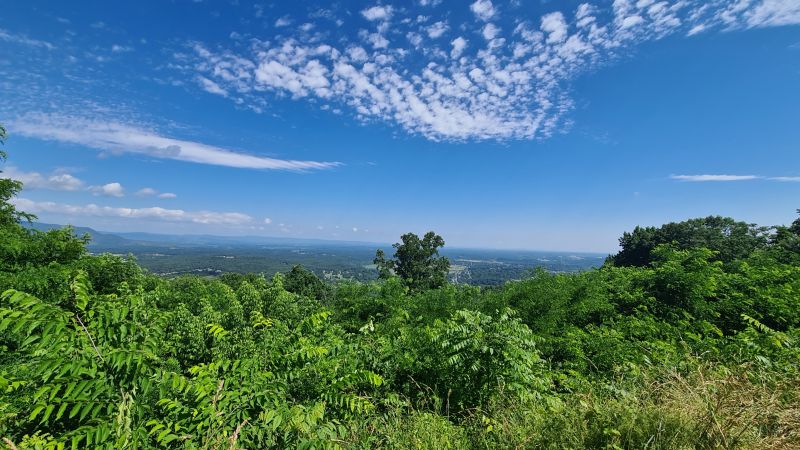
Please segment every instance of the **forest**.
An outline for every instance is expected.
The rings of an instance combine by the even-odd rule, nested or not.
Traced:
[[[434,233],[403,236],[393,255],[379,251],[374,260],[380,277],[373,281],[324,281],[300,265],[274,276],[228,273],[211,279],[196,276],[158,277],[142,269],[133,258],[87,253],[87,239],[68,228],[39,231],[22,225],[35,218],[13,206],[22,183],[0,178],[0,446],[9,449],[113,448],[118,449],[338,449],[739,448],[771,449],[800,447],[800,218],[787,226],[763,227],[715,216],[635,229],[622,235],[619,251],[598,268],[582,272],[553,274],[540,269],[523,279],[492,287],[457,285],[447,281],[448,260],[438,254],[445,240]]]

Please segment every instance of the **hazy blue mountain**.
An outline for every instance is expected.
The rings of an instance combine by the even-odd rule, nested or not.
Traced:
[[[128,240],[188,245],[211,246],[258,246],[262,245],[275,246],[351,246],[369,247],[384,246],[387,244],[356,241],[341,241],[317,239],[305,239],[281,237],[251,236],[227,236],[205,235],[175,235],[138,232],[122,232],[116,234]]]
[[[79,227],[73,226],[76,235],[80,236],[88,233],[92,237],[88,247],[93,250],[98,248],[107,249],[111,249],[127,247],[141,246],[142,244],[115,234],[105,232],[101,232],[88,227]],[[51,224],[35,222],[25,225],[30,228],[42,231],[47,231],[53,229],[63,228],[64,225]]]

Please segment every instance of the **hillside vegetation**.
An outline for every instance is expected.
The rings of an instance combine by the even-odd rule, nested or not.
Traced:
[[[214,279],[186,276],[168,280],[145,273],[131,258],[87,255],[86,240],[65,229],[40,232],[19,225],[30,217],[9,202],[22,186],[7,179],[0,181],[0,417],[0,445],[11,449],[56,448],[184,449],[347,448],[477,449],[492,448],[787,448],[800,446],[800,265],[800,220],[787,227],[760,228],[725,218],[712,217],[628,232],[621,239],[622,250],[599,269],[573,274],[539,273],[494,289],[449,284],[441,274],[448,264],[436,252],[444,242],[437,236],[405,236],[394,261],[378,254],[381,277],[378,281],[325,283],[301,266],[268,279],[256,274],[226,274]]]

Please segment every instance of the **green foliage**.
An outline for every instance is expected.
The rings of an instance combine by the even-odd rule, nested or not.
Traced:
[[[621,251],[609,259],[617,266],[648,266],[653,260],[652,252],[660,245],[671,244],[679,249],[706,248],[715,251],[718,259],[726,263],[738,259],[746,257],[756,250],[765,247],[768,241],[767,229],[743,222],[738,222],[731,218],[718,216],[710,216],[676,223],[672,222],[658,227],[637,227],[631,232],[625,232],[619,240]]]
[[[393,275],[398,275],[412,291],[419,291],[436,288],[445,285],[450,264],[448,258],[439,256],[439,248],[445,245],[444,239],[430,230],[421,240],[416,234],[408,233],[401,236],[402,243],[395,243],[393,246],[395,250],[394,259],[386,259],[383,250],[377,250],[374,262],[378,269],[380,278],[387,278]]]
[[[722,218],[699,219],[626,233],[617,263],[583,273],[557,275],[540,270],[521,280],[490,289],[446,284],[447,260],[437,255],[444,241],[434,234],[404,235],[394,259],[375,258],[384,279],[368,283],[344,281],[329,285],[301,266],[268,279],[256,274],[226,274],[216,279],[185,276],[167,280],[144,273],[133,258],[87,254],[86,239],[68,228],[43,232],[24,229],[19,222],[27,216],[8,203],[20,185],[0,183],[0,410],[0,446],[22,449],[100,448],[142,449],[331,448],[794,448],[800,446],[800,253],[800,220],[765,237],[760,228]]]
[[[418,376],[427,382],[442,397],[446,397],[449,405],[460,408],[471,408],[481,405],[495,392],[501,390],[522,396],[535,395],[548,389],[548,382],[542,370],[540,356],[536,348],[536,336],[517,318],[512,310],[501,311],[494,317],[476,312],[461,310],[455,312],[449,320],[435,322],[427,331],[423,349],[429,353],[423,361],[428,361],[431,367],[423,367]]]
[[[311,271],[299,265],[295,265],[284,277],[283,283],[286,290],[304,297],[311,298],[324,302],[329,297],[330,288]]]

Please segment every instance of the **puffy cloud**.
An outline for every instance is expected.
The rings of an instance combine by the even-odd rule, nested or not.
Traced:
[[[275,21],[274,26],[278,28],[289,26],[292,22],[291,18],[288,16],[284,16],[279,18]]]
[[[97,195],[101,195],[117,197],[123,197],[125,193],[123,186],[117,182],[108,183],[103,185],[92,186],[88,186],[80,179],[62,170],[58,170],[49,175],[45,176],[38,172],[28,172],[22,171],[14,166],[8,166],[0,173],[0,177],[13,179],[23,182],[25,190],[32,189],[43,189],[63,191],[87,191]],[[176,195],[172,193],[160,193],[156,190],[149,187],[145,187],[135,192],[136,196],[144,197],[153,196],[164,199],[176,198]]]
[[[452,49],[450,54],[451,58],[458,58],[462,53],[467,46],[468,41],[462,37],[458,37],[451,41]]]
[[[22,135],[41,139],[81,145],[115,154],[129,153],[142,154],[157,158],[237,168],[286,170],[299,171],[334,168],[340,164],[335,162],[327,162],[288,160],[251,155],[197,142],[170,138],[141,127],[108,120],[49,114],[29,114],[10,121],[9,128]]]
[[[98,186],[92,186],[88,189],[96,195],[100,195],[118,197],[124,197],[124,188],[120,183],[116,182],[112,182],[104,185]]]
[[[624,49],[673,34],[695,34],[702,31],[800,23],[800,0],[616,0],[606,7],[583,3],[573,10],[554,11],[529,21],[515,20],[516,28],[500,36],[500,14],[490,0],[476,0],[468,6],[479,22],[467,23],[458,29],[458,34],[480,33],[486,40],[469,44],[443,22],[428,23],[428,17],[386,5],[373,6],[360,12],[367,20],[379,22],[375,30],[358,31],[358,41],[346,36],[306,36],[301,33],[267,42],[254,40],[249,49],[212,51],[196,44],[190,74],[210,79],[234,101],[259,107],[269,101],[268,95],[308,98],[309,103],[339,114],[347,110],[360,122],[381,121],[436,141],[530,139],[545,138],[570,126],[568,115],[574,103],[570,95],[570,83],[581,74],[597,69],[627,53]],[[434,42],[425,42],[424,36],[450,43],[450,48],[442,48]],[[392,29],[388,30],[388,20],[393,18]]]
[[[263,220],[264,224],[268,224],[266,225],[272,224],[272,219],[270,218],[266,218]]]
[[[68,173],[60,172],[55,172],[48,176],[43,175],[38,172],[24,172],[13,166],[8,166],[0,173],[0,177],[21,181],[26,189],[46,189],[64,191],[76,191],[84,189],[84,182]]]
[[[499,34],[500,30],[498,27],[491,23],[487,23],[483,28],[482,33],[485,39],[490,41],[496,37]]]
[[[470,5],[470,9],[475,15],[478,19],[485,21],[492,19],[496,11],[491,1],[492,0],[477,0]]]
[[[23,198],[17,198],[11,201],[21,210],[32,213],[45,213],[63,215],[74,217],[81,216],[112,217],[130,219],[176,222],[187,222],[201,224],[226,225],[244,225],[252,222],[252,218],[245,214],[233,212],[189,211],[178,209],[167,209],[159,207],[133,208],[100,206],[95,204],[79,205],[74,205],[51,202],[41,202]]]
[[[164,192],[166,193],[160,193],[155,189],[148,187],[141,189],[134,194],[142,197],[150,197],[154,196],[161,199],[172,199],[177,197],[177,195],[173,193]]]
[[[559,43],[565,41],[568,34],[568,27],[563,15],[561,12],[554,12],[541,17],[541,28],[547,35],[547,43]]]
[[[135,193],[135,195],[140,196],[154,196],[158,194],[158,191],[152,188],[147,187],[139,190]]]
[[[363,17],[370,21],[382,20],[386,20],[390,18],[394,9],[390,6],[374,6],[363,10],[362,9],[361,13]]]
[[[426,31],[429,37],[433,39],[436,39],[442,36],[449,28],[446,22],[442,21],[438,21],[431,25],[426,28]]]

